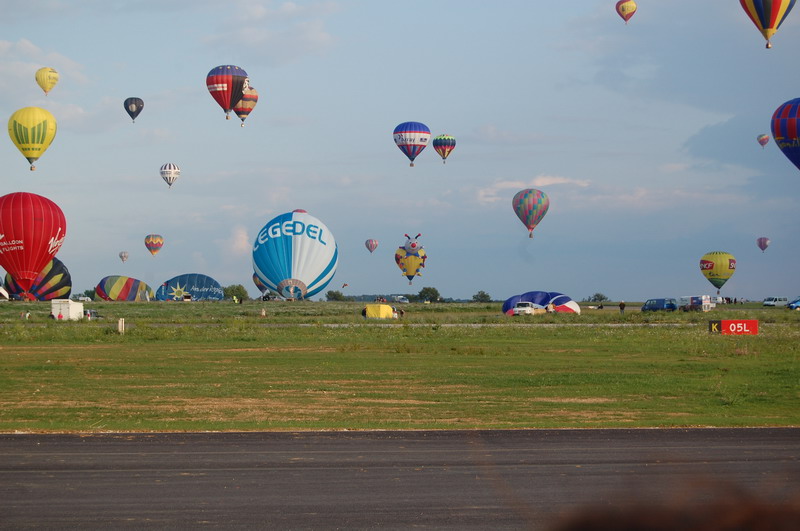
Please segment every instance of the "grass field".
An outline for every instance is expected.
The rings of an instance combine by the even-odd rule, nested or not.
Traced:
[[[624,316],[610,305],[604,311],[511,318],[499,314],[500,304],[405,304],[406,317],[399,321],[363,321],[358,303],[250,302],[239,305],[228,303],[86,303],[106,317],[92,322],[52,322],[47,303],[2,303],[0,315],[0,431],[49,431],[53,432],[356,429],[448,429],[560,427],[755,426],[800,426],[800,312],[752,306],[721,309],[708,313],[642,314],[630,303]],[[708,333],[709,319],[741,319],[759,319],[758,336],[721,336]],[[117,333],[118,318],[126,319],[126,334]],[[31,319],[21,320],[20,313],[30,309]]]

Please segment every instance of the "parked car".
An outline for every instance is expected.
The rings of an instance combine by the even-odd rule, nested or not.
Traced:
[[[787,308],[791,309],[792,310],[800,310],[800,298],[798,298],[787,304]]]
[[[787,306],[789,302],[787,297],[767,297],[763,302],[763,306],[770,306],[774,307],[783,306]]]
[[[82,302],[92,302],[92,300],[90,297],[84,296],[78,296],[76,299],[77,301]]]
[[[653,299],[649,299],[642,305],[641,310],[642,312],[653,311],[676,311],[678,307],[676,299],[672,298],[657,298]]]
[[[102,316],[98,314],[97,310],[92,309],[88,309],[84,311],[84,317],[88,320],[100,319]]]
[[[521,301],[516,303],[512,310],[512,316],[525,315],[531,315],[535,313],[535,308],[533,303],[525,301]]]

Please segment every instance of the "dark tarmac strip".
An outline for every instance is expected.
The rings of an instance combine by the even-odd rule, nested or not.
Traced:
[[[194,528],[351,529],[355,528],[548,529],[557,518],[589,505],[616,506],[636,501],[687,505],[744,492],[772,502],[798,501],[800,493],[800,428],[706,429],[325,432],[194,433],[60,435],[0,434],[0,528]]]

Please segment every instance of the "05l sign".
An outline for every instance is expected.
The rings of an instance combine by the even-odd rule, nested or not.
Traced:
[[[715,320],[709,321],[709,332],[726,335],[758,335],[758,320],[747,319],[749,320]]]

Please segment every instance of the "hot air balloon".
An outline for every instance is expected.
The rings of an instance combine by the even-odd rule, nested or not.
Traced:
[[[502,308],[502,312],[508,315],[512,315],[514,306],[521,301],[531,302],[535,308],[545,311],[551,303],[555,312],[564,313],[581,313],[580,306],[568,296],[557,292],[535,291],[531,291],[518,295],[512,296],[503,303]]]
[[[512,202],[512,206],[517,216],[528,229],[530,238],[533,238],[533,230],[538,224],[548,211],[550,202],[547,194],[542,191],[535,189],[523,189],[514,195]]]
[[[143,99],[135,97],[131,97],[124,100],[124,108],[127,113],[131,118],[134,123],[136,118],[140,113],[143,109],[144,105]]]
[[[617,14],[625,21],[626,25],[630,19],[635,13],[637,9],[637,5],[635,1],[631,0],[621,0],[616,3],[615,7]]]
[[[430,129],[424,124],[417,122],[405,122],[398,125],[394,130],[394,140],[399,149],[410,159],[410,166],[414,167],[414,160],[428,144],[430,137]]]
[[[169,186],[170,189],[172,185],[180,176],[181,170],[177,165],[173,163],[167,163],[162,165],[160,169],[160,174],[162,178]]]
[[[719,290],[735,272],[736,268],[736,260],[732,254],[725,252],[715,251],[707,253],[701,257],[700,264],[700,270],[707,280]]]
[[[163,283],[156,291],[155,296],[157,300],[164,301],[170,300],[175,301],[179,301],[186,300],[186,295],[190,296],[192,301],[217,300],[222,300],[224,296],[223,290],[218,281],[206,275],[193,273],[179,275]]]
[[[0,264],[14,279],[24,292],[30,292],[37,276],[54,257],[63,243],[66,233],[66,221],[63,213],[59,207],[49,199],[32,193],[18,192],[0,197]]]
[[[452,136],[444,134],[435,137],[432,142],[433,147],[443,160],[443,164],[445,163],[447,158],[456,146],[456,139]]]
[[[262,297],[263,296],[269,291],[269,288],[263,283],[255,272],[254,271],[252,278],[254,283],[257,288],[261,293]]]
[[[367,239],[365,243],[366,248],[368,249],[370,253],[373,253],[378,246],[378,240],[374,239]]]
[[[798,117],[800,114],[800,98],[796,98],[786,102],[777,108],[772,117],[771,128],[773,138],[776,144],[783,153],[796,167],[800,169],[800,135],[798,134],[800,123]]]
[[[282,214],[269,221],[259,232],[255,240],[252,254],[254,271],[262,282],[271,290],[288,299],[300,299],[309,298],[323,290],[333,278],[338,264],[338,248],[333,235],[325,224],[315,217],[305,212],[294,211]]]
[[[8,126],[9,135],[12,141],[29,162],[31,171],[36,169],[34,164],[47,149],[55,138],[57,126],[55,118],[49,111],[38,107],[25,107],[14,112],[9,119]]]
[[[111,301],[149,301],[155,298],[153,290],[145,283],[137,279],[125,276],[112,275],[102,278],[95,288],[95,292],[102,300]]]
[[[757,141],[762,147],[763,148],[769,141],[769,135],[765,134],[761,134],[757,136]]]
[[[418,242],[419,234],[412,238],[407,234],[405,234],[407,240],[404,245],[400,246],[395,253],[395,261],[397,265],[401,270],[403,275],[409,280],[411,286],[414,276],[421,276],[420,269],[425,267],[427,256],[423,246]]]
[[[26,292],[13,278],[10,274],[6,274],[5,279],[5,287],[10,295],[15,295],[32,300],[44,301],[54,299],[65,299],[70,297],[72,285],[71,276],[65,265],[57,258],[53,258],[37,276],[33,281],[30,289]]]
[[[758,247],[764,252],[769,245],[770,245],[771,241],[768,237],[759,237],[756,241]]]
[[[123,263],[126,262],[129,256],[129,253],[126,251],[122,251],[119,253],[119,257]]]
[[[164,243],[164,239],[161,235],[155,234],[150,234],[145,237],[144,243],[147,249],[150,253],[154,256],[160,251]]]
[[[245,90],[249,88],[249,79],[247,74],[244,69],[234,65],[222,65],[214,68],[208,73],[206,81],[208,91],[214,99],[220,106],[225,111],[226,119],[231,119],[229,114],[242,98]]]
[[[240,127],[244,127],[244,122],[256,105],[259,97],[258,93],[254,87],[249,87],[248,89],[244,90],[242,98],[233,108],[233,110],[242,122]]]
[[[766,40],[766,48],[772,48],[770,40],[788,15],[795,3],[795,0],[740,0],[740,4],[755,25],[762,34]]]
[[[37,70],[35,74],[35,80],[44,92],[47,95],[52,88],[59,82],[59,74],[55,69],[48,67],[44,67]]]

